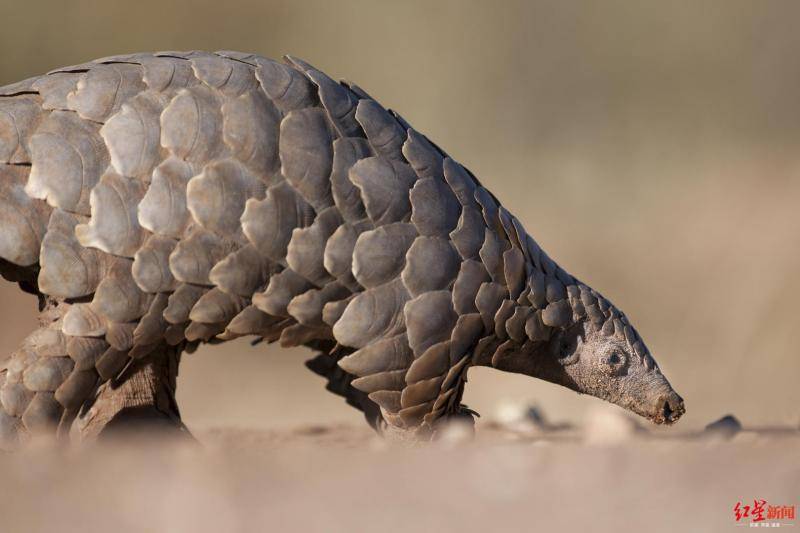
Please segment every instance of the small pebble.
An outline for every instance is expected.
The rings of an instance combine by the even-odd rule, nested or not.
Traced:
[[[635,421],[615,408],[601,407],[595,407],[588,413],[584,428],[584,441],[590,445],[617,445],[634,439],[643,428]]]
[[[729,414],[709,424],[705,428],[704,433],[708,435],[721,437],[726,439],[730,439],[742,430],[742,426],[738,419],[734,415]]]

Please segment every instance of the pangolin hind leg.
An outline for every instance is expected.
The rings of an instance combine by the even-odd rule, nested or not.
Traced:
[[[185,431],[174,399],[175,381],[182,346],[173,347],[162,343],[140,359],[131,359],[127,353],[114,350],[100,337],[72,337],[62,332],[64,317],[70,309],[70,304],[40,296],[39,327],[26,337],[10,358],[0,363],[0,450],[11,450],[30,440],[88,440],[124,427],[140,430],[165,429]]]
[[[132,359],[118,377],[100,385],[94,397],[85,403],[75,422],[73,430],[82,441],[121,435],[137,435],[190,436],[182,422],[175,397],[176,381],[182,349],[163,343],[141,360]]]

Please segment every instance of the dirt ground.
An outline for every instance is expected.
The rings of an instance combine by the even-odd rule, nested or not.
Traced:
[[[195,432],[198,442],[127,442],[68,451],[31,450],[20,455],[0,457],[0,531],[74,531],[248,532],[253,531],[385,532],[508,531],[730,531],[735,529],[734,503],[759,498],[775,504],[796,504],[800,488],[800,433],[796,430],[743,431],[733,436],[639,430],[627,418],[605,412],[591,416],[585,427],[546,431],[525,420],[480,420],[474,440],[463,427],[452,427],[441,440],[427,447],[399,448],[380,440],[364,425],[307,426],[269,430],[213,429]]]

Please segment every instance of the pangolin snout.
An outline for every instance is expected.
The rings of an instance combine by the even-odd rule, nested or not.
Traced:
[[[672,392],[664,396],[660,397],[656,404],[656,411],[652,418],[655,423],[660,424],[671,424],[678,420],[685,412],[685,408],[683,399],[676,392]]]

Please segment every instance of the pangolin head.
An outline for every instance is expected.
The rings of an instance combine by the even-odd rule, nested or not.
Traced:
[[[627,409],[658,424],[672,424],[685,413],[684,400],[678,395],[660,369],[644,343],[623,313],[594,291],[579,283],[580,297],[569,299],[574,317],[561,326],[550,329],[548,337],[540,342],[528,343],[514,354],[500,362],[505,370],[523,373],[564,386],[583,394],[589,394]]]
[[[589,320],[583,320],[555,333],[539,356],[547,360],[548,374],[551,380],[566,386],[580,393],[589,394],[620,406],[646,418],[657,424],[672,424],[685,413],[684,400],[678,395],[662,372],[638,335],[633,339],[596,327]]]

